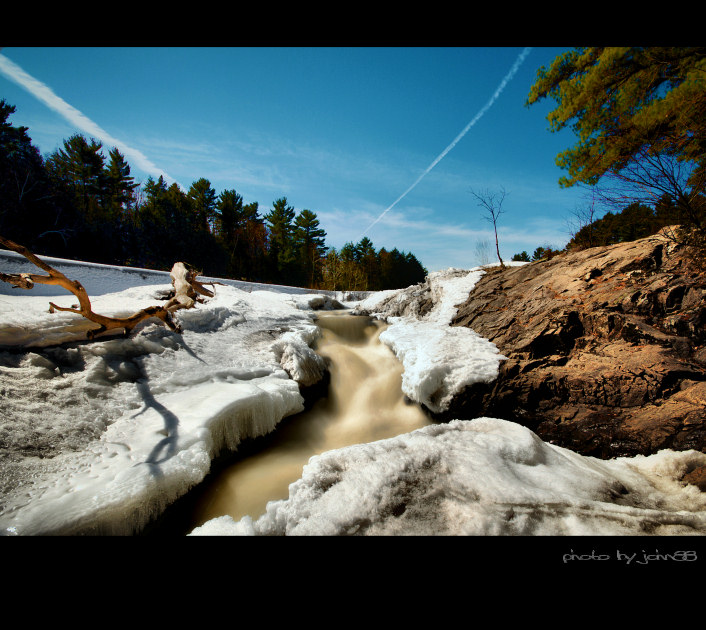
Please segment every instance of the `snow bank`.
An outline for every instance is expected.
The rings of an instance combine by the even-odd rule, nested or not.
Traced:
[[[185,391],[166,395],[148,402],[146,408],[116,419],[97,440],[79,455],[60,454],[63,472],[45,483],[34,484],[27,494],[27,502],[0,518],[5,530],[20,534],[131,534],[159,514],[170,504],[202,480],[209,470],[212,457],[223,445],[234,450],[243,438],[262,435],[274,430],[281,418],[302,409],[297,384],[281,373],[256,377],[248,381],[202,383]]]
[[[195,308],[177,312],[184,334],[175,334],[155,320],[144,323],[130,338],[112,337],[85,343],[85,331],[94,325],[79,315],[64,312],[48,313],[48,297],[15,288],[0,295],[0,371],[3,407],[0,428],[3,457],[0,463],[0,531],[16,534],[134,533],[207,474],[212,459],[222,448],[235,449],[244,438],[259,436],[274,430],[281,419],[304,409],[298,383],[309,384],[323,373],[323,360],[308,347],[318,335],[313,308],[335,308],[335,299],[302,291],[242,290],[233,286],[215,286],[216,296]],[[94,311],[108,315],[127,315],[155,303],[171,287],[167,273],[153,272],[142,278],[141,271],[85,263],[66,266],[65,273],[89,287]],[[52,300],[67,306],[76,300],[73,295],[54,286]]]
[[[380,335],[380,340],[391,348],[404,366],[402,389],[408,397],[437,413],[446,410],[454,396],[474,382],[490,382],[497,378],[500,361],[504,359],[494,344],[467,328],[450,326],[458,305],[464,302],[475,285],[485,272],[479,267],[469,271],[453,268],[429,274],[425,282],[403,290],[387,291],[372,295],[358,303],[357,310],[386,320],[390,327]]]
[[[192,535],[573,535],[706,535],[706,494],[677,480],[689,470],[706,463],[706,454],[691,451],[683,452],[663,451],[655,455],[602,461],[545,443],[531,431],[515,423],[489,418],[429,426],[394,438],[343,448],[311,458],[300,480],[290,485],[289,499],[268,503],[267,512],[256,521],[247,516],[236,522],[229,516],[218,517],[193,530]]]
[[[424,405],[432,411],[438,413],[447,409],[453,398],[468,385],[479,381],[490,382],[497,378],[499,362],[504,358],[493,344],[468,328],[433,325],[426,321],[407,320],[400,318],[389,318],[390,327],[380,334],[380,340],[391,348],[403,365],[402,389],[409,398]]]
[[[177,315],[184,329],[181,336],[156,323],[146,322],[129,339],[118,337],[84,343],[87,320],[71,313],[48,313],[46,295],[11,289],[0,282],[0,377],[3,412],[0,416],[0,534],[131,534],[203,479],[215,454],[222,448],[236,449],[241,440],[273,431],[282,418],[303,409],[298,383],[315,379],[322,366],[310,347],[317,334],[313,308],[333,308],[343,295],[314,295],[292,288],[217,286],[215,298]],[[706,534],[706,494],[677,481],[687,472],[706,463],[704,453],[664,451],[652,456],[600,461],[545,443],[528,430],[511,422],[483,418],[433,425],[395,438],[334,450],[312,458],[285,501],[271,502],[260,519],[220,517],[194,530],[193,535],[236,534],[522,534],[526,535],[647,534]],[[366,296],[358,305],[392,322],[383,337],[405,364],[407,395],[432,407],[441,408],[453,393],[474,380],[494,378],[501,357],[493,346],[467,329],[448,327],[457,304],[463,301],[483,272],[479,269],[433,273],[424,285]],[[117,269],[83,263],[68,271],[88,288],[96,312],[125,316],[153,303],[170,286],[167,273]],[[71,304],[73,297],[53,288],[61,306]]]
[[[71,279],[80,281],[91,297],[102,294],[118,292],[140,286],[171,284],[169,272],[135,267],[125,267],[44,256],[35,252],[41,259]],[[268,291],[293,295],[306,295],[311,293],[308,289],[283,285],[267,284],[200,276],[199,280],[206,282],[215,280],[248,292],[257,291]],[[34,265],[23,256],[13,251],[0,250],[0,270],[8,274],[25,273],[36,273],[44,275],[46,273]],[[48,285],[36,285],[31,291],[32,295],[41,296],[67,295],[67,291],[59,287]],[[325,296],[348,301],[360,298],[364,293],[349,293],[330,291],[319,291],[317,297]],[[10,284],[0,282],[0,295],[14,295],[22,290],[12,288]]]
[[[276,358],[292,379],[306,387],[317,383],[323,376],[326,370],[326,365],[324,359],[313,351],[310,346],[320,334],[319,328],[312,324],[311,326],[301,328],[295,332],[284,333],[272,347]]]

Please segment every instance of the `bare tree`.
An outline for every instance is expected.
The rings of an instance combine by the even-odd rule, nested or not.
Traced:
[[[569,235],[580,248],[589,247],[593,247],[593,224],[596,219],[597,207],[596,209],[595,190],[593,190],[589,201],[583,205],[577,207],[571,212],[573,219],[566,220]],[[576,238],[585,228],[585,233],[581,235],[581,242],[577,242]]]
[[[489,264],[490,260],[489,252],[490,250],[490,242],[486,239],[480,239],[476,241],[475,250],[475,256],[476,262],[478,266],[483,266]]]
[[[477,192],[470,190],[471,194],[477,199],[478,205],[484,208],[486,212],[485,219],[492,223],[495,235],[496,252],[502,268],[506,267],[500,255],[498,242],[497,225],[499,217],[503,212],[502,207],[506,194],[504,187],[497,192],[488,190]]]
[[[595,186],[596,193],[606,205],[622,208],[635,202],[655,206],[663,195],[668,196],[679,210],[684,227],[694,229],[703,239],[706,235],[706,226],[703,222],[703,194],[706,189],[706,169],[693,162],[679,159],[676,155],[654,152],[643,146],[623,169],[618,172],[611,171],[605,174],[600,183]]]

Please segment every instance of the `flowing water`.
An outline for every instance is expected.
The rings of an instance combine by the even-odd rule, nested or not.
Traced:
[[[238,520],[248,514],[255,520],[265,511],[267,501],[288,498],[288,485],[302,477],[302,469],[311,456],[337,448],[396,436],[429,425],[431,421],[418,405],[405,400],[401,388],[402,366],[391,350],[379,341],[379,335],[388,325],[368,317],[351,315],[344,311],[322,312],[316,322],[323,332],[314,349],[328,362],[330,377],[329,391],[308,410],[284,420],[273,433],[266,437],[266,447],[241,458],[206,480],[197,491],[197,497],[189,509],[189,531],[210,519],[227,514]]]

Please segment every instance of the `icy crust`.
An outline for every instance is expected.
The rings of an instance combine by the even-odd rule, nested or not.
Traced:
[[[299,328],[296,332],[286,332],[274,343],[272,348],[277,359],[290,377],[303,386],[307,387],[319,382],[326,372],[326,364],[322,357],[317,354],[312,350],[311,345],[320,335],[320,329],[314,325]]]
[[[244,439],[273,431],[281,419],[304,409],[298,382],[309,383],[322,373],[321,359],[309,347],[318,333],[312,308],[332,307],[333,302],[318,295],[257,291],[247,292],[231,286],[216,286],[216,296],[193,309],[178,311],[184,334],[177,334],[158,323],[146,322],[134,335],[84,342],[87,320],[72,313],[47,313],[47,298],[23,291],[0,296],[0,375],[3,413],[0,417],[0,534],[133,534],[206,475],[212,458],[223,448],[234,449]],[[154,303],[171,286],[157,284],[91,296],[95,311],[108,315],[129,314]],[[64,293],[52,299],[61,305],[71,305],[74,296]]]
[[[134,533],[206,476],[213,456],[223,447],[234,449],[245,437],[256,437],[274,430],[281,418],[302,409],[297,385],[283,371],[244,382],[203,383],[186,391],[166,395],[145,409],[118,419],[79,456],[63,454],[62,477],[48,480],[29,491],[26,505],[14,505],[15,509],[0,518],[3,530],[23,535],[52,534],[58,535],[91,534],[125,535]]]
[[[485,272],[481,267],[468,270],[451,268],[429,274],[424,283],[402,290],[386,291],[371,295],[358,303],[357,310],[385,320],[390,325],[380,336],[380,340],[391,348],[404,366],[402,389],[407,396],[436,413],[446,410],[454,397],[467,386],[477,382],[489,382],[497,378],[500,361],[505,359],[494,344],[467,328],[450,326],[458,305],[464,302],[475,285]]]
[[[229,516],[218,517],[193,530],[190,535],[533,535],[706,535],[706,493],[678,481],[689,469],[706,464],[706,454],[693,451],[662,451],[654,455],[603,461],[543,442],[531,430],[511,422],[490,418],[428,426],[394,438],[343,448],[312,457],[303,471],[302,479],[290,485],[289,499],[269,503],[265,514],[255,521],[247,516],[236,522]]]
[[[446,410],[456,394],[468,385],[478,381],[490,382],[497,378],[499,362],[502,358],[495,345],[467,328],[432,325],[425,321],[406,320],[399,318],[388,318],[389,327],[380,336],[380,340],[391,348],[404,367],[402,378],[402,390],[411,399],[424,405],[433,412],[438,413]]]

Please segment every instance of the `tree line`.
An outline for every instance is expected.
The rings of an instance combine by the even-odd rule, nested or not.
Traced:
[[[592,219],[592,215],[587,214],[563,249],[554,248],[548,245],[537,247],[531,257],[524,251],[514,255],[511,260],[529,262],[545,258],[549,259],[560,253],[632,241],[654,235],[664,227],[684,225],[685,220],[682,209],[670,199],[669,195],[664,195],[654,207],[638,202],[632,203],[620,210],[608,211],[600,218]],[[706,209],[706,198],[704,198],[704,206]]]
[[[423,281],[428,272],[411,252],[375,248],[366,236],[356,244],[349,242],[338,250],[325,244],[326,233],[312,209],[295,210],[285,196],[275,200],[264,213],[257,202],[246,203],[234,188],[217,192],[206,177],[198,178],[186,192],[175,183],[168,185],[164,178],[148,177],[143,185],[135,181],[128,162],[116,147],[104,154],[103,144],[78,133],[63,141],[63,147],[44,157],[32,143],[27,127],[13,126],[8,119],[17,109],[2,99],[0,103],[0,234],[45,255],[108,264],[166,270],[179,260],[201,271],[202,275],[331,290],[376,290],[401,288]]]
[[[636,201],[617,212],[608,211],[602,217],[584,225],[575,233],[567,245],[567,249],[584,249],[588,247],[610,245],[644,238],[656,233],[664,227],[682,225],[685,221],[682,209],[670,199],[668,195],[664,195],[662,199],[653,207]]]

